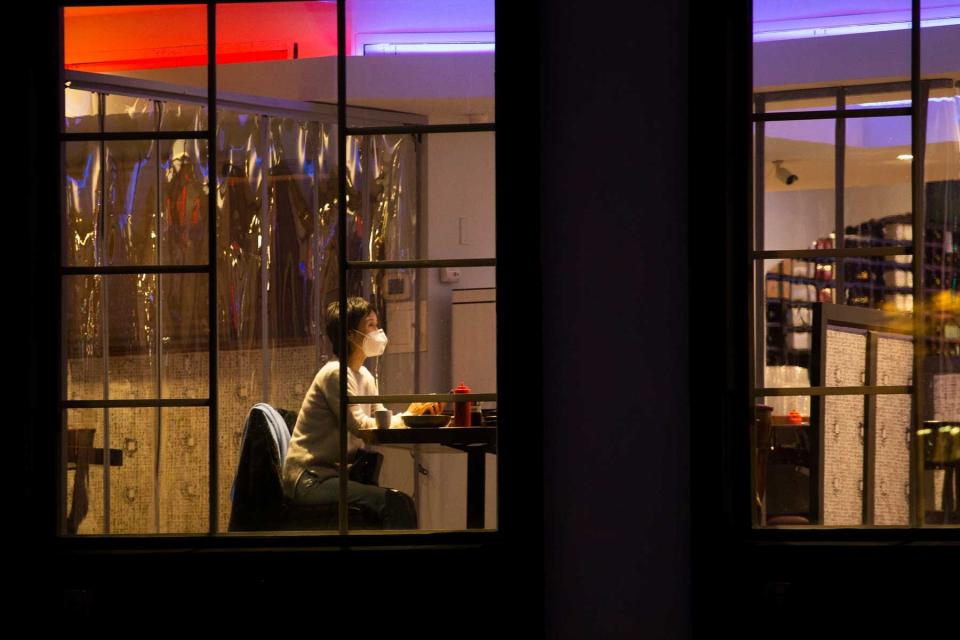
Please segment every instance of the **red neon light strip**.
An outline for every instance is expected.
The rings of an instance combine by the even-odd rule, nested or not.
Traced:
[[[65,65],[66,69],[84,71],[109,71],[149,69],[191,66],[202,66],[207,64],[207,55],[185,55],[160,57],[70,63]],[[216,57],[216,64],[227,64],[289,59],[290,55],[286,49],[227,53],[218,53]]]

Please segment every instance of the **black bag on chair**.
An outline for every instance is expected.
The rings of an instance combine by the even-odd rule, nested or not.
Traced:
[[[351,481],[374,486],[378,486],[379,479],[384,457],[381,453],[364,449],[360,449],[356,451],[354,463],[350,466],[348,476]]]

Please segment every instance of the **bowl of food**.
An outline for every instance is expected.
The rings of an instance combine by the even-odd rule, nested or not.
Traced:
[[[445,415],[403,415],[402,419],[405,425],[410,428],[437,428],[444,427],[450,422],[451,416]]]

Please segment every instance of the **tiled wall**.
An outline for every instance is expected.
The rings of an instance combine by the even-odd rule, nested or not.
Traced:
[[[207,533],[209,506],[208,409],[201,407],[155,409],[112,409],[108,411],[111,448],[123,450],[123,465],[110,468],[110,533]],[[263,397],[264,362],[262,350],[227,350],[219,353],[219,478],[218,519],[220,531],[226,530],[230,512],[230,491],[237,465],[243,425],[250,406],[265,400],[278,407],[298,411],[304,394],[317,370],[317,352],[314,346],[277,348],[270,351],[270,396]],[[207,353],[166,353],[163,364],[165,398],[194,398],[207,396]],[[147,398],[156,397],[150,358],[146,356],[110,357],[110,397]],[[102,362],[96,359],[68,362],[70,399],[102,398]],[[79,529],[80,534],[104,533],[104,467],[92,464],[89,477],[89,510]],[[104,429],[102,409],[68,411],[68,428],[95,428],[95,447],[102,447]],[[72,502],[74,473],[71,469],[67,476],[67,510]],[[100,379],[90,373],[100,370]]]

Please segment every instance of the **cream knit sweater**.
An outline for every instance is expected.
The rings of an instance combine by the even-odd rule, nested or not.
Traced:
[[[330,360],[318,371],[303,401],[283,465],[283,484],[286,495],[291,498],[301,473],[312,465],[337,468],[339,457],[339,376],[340,364],[338,360]],[[359,431],[377,428],[373,415],[376,410],[384,408],[382,404],[348,404],[347,426],[348,430],[348,459],[365,444],[359,436]],[[347,396],[360,396],[378,395],[378,388],[375,377],[362,365],[358,372],[348,368]],[[391,428],[402,426],[401,413],[393,417]]]

